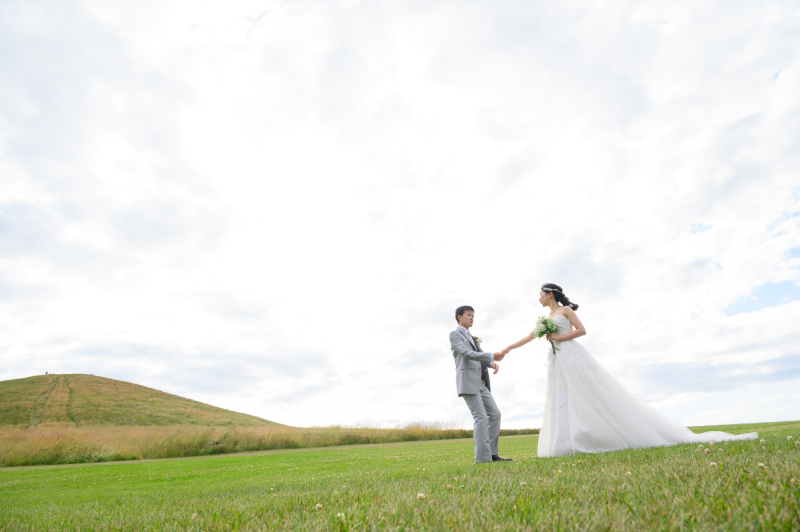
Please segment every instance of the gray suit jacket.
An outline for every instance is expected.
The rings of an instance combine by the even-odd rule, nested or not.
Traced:
[[[473,343],[472,337],[460,326],[449,334],[452,353],[454,358],[456,373],[457,394],[479,394],[482,373],[486,381],[487,388],[489,388],[488,368],[493,360],[493,353],[483,353],[479,344]]]

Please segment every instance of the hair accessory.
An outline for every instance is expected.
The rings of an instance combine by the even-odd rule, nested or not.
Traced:
[[[554,288],[544,287],[542,287],[542,290],[548,292],[555,292],[564,293],[562,291]]]

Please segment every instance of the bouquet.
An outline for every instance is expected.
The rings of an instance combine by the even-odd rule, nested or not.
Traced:
[[[537,338],[540,338],[548,334],[556,332],[557,328],[552,319],[543,317],[541,317],[537,320],[534,332]],[[553,351],[554,356],[559,349],[555,347],[554,342],[550,341]]]

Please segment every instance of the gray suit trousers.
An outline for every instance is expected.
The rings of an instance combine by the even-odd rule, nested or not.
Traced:
[[[501,414],[490,392],[481,380],[479,394],[461,394],[471,412],[474,421],[473,432],[475,455],[475,463],[492,462],[492,455],[498,455],[498,445],[501,422]]]

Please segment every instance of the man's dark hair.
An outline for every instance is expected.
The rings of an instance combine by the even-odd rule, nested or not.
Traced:
[[[475,312],[473,308],[471,306],[465,305],[466,306],[461,306],[456,309],[456,319],[457,323],[459,321],[459,317],[463,315],[466,311],[470,311]]]

